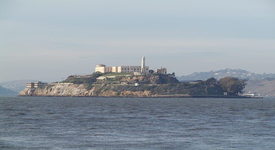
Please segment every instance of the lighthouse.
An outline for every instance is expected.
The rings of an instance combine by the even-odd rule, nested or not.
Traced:
[[[141,73],[144,74],[145,74],[146,71],[145,66],[145,57],[143,55],[141,63]]]

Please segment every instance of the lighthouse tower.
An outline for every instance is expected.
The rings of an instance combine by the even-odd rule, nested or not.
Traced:
[[[145,74],[146,69],[145,68],[145,57],[143,55],[141,63],[141,73],[144,74]]]

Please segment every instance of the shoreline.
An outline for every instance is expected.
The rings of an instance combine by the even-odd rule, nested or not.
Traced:
[[[84,97],[89,98],[87,97],[96,98],[202,98],[200,99],[207,98],[223,98],[232,99],[236,98],[249,99],[262,99],[265,97],[256,97],[240,96],[182,96],[174,95],[176,96],[168,95],[151,96],[137,97],[139,96],[56,96],[44,95],[38,96],[36,95],[32,96],[26,95],[17,95],[17,97]]]

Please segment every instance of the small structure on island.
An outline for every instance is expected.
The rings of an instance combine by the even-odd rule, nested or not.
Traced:
[[[167,69],[165,68],[160,67],[162,68],[158,69],[157,68],[157,73],[160,74],[167,74]]]
[[[46,85],[48,84],[46,83],[44,83],[40,81],[36,82],[34,82],[28,83],[26,84],[26,88],[40,88],[45,86]]]

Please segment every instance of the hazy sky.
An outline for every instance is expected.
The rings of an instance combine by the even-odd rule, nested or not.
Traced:
[[[102,63],[108,65],[139,65],[142,55],[146,56],[146,63],[152,68],[167,67],[169,72],[176,72],[176,76],[194,72],[207,71],[228,68],[239,68],[260,73],[275,73],[275,0],[0,0],[0,81],[27,79],[33,79],[45,81],[55,81],[60,80],[72,74],[87,74],[93,71],[96,64]]]

